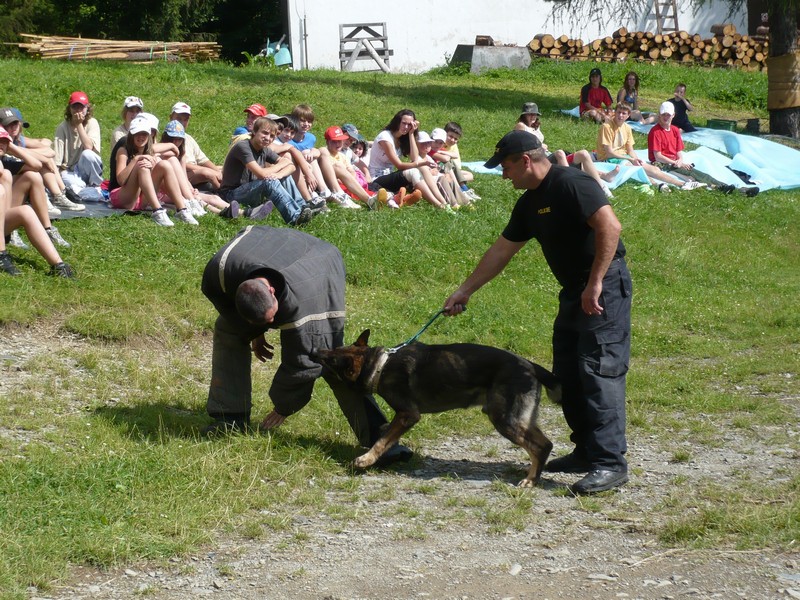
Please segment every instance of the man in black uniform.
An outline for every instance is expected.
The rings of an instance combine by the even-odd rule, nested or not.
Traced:
[[[544,469],[553,472],[588,473],[570,488],[577,494],[595,493],[618,487],[627,482],[625,388],[630,352],[631,281],[624,257],[625,249],[619,237],[621,226],[597,182],[577,169],[551,165],[536,137],[525,131],[512,131],[499,141],[494,156],[484,165],[491,169],[501,164],[504,178],[511,180],[515,188],[528,190],[517,201],[505,230],[485,254],[471,275],[445,302],[446,315],[459,314],[473,293],[501,272],[515,254],[533,237],[538,240],[552,272],[562,286],[553,335],[553,371],[562,382],[563,410],[575,447],[572,453],[549,462]]]
[[[252,409],[251,352],[262,362],[273,357],[272,348],[263,335],[270,327],[281,331],[281,364],[274,377],[269,393],[275,408],[261,423],[262,430],[276,427],[310,401],[315,380],[322,375],[331,387],[360,444],[369,448],[379,438],[381,426],[387,422],[372,396],[358,393],[309,358],[312,348],[332,349],[343,345],[345,314],[345,270],[342,257],[337,247],[296,230],[253,225],[242,230],[211,259],[203,274],[202,291],[220,312],[214,330],[211,381],[207,405],[208,414],[216,420],[204,432],[211,433],[248,429]],[[412,451],[397,444],[384,462],[409,459]]]

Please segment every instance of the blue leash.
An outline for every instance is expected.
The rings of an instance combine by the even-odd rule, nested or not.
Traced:
[[[418,340],[418,339],[435,320],[440,316],[445,313],[445,309],[441,309],[435,313],[423,327],[412,337],[398,346],[386,350],[387,354],[392,354],[396,352],[406,346]],[[464,306],[462,310],[466,310],[466,306]]]

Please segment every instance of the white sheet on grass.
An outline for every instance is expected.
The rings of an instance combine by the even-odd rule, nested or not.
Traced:
[[[684,141],[698,145],[698,149],[687,152],[687,158],[694,164],[696,169],[710,175],[720,181],[740,187],[747,185],[732,170],[740,171],[747,174],[762,191],[770,189],[794,189],[800,187],[800,151],[763,138],[722,130],[700,128],[696,131],[683,134]],[[644,183],[648,181],[641,167],[622,167],[614,181],[608,184],[613,189],[630,179]],[[483,161],[462,163],[464,167],[476,173],[502,175],[501,169],[485,169]],[[630,122],[632,129],[646,135],[652,126]],[[564,114],[579,118],[579,107],[559,111]],[[614,166],[607,163],[595,163],[600,171],[608,171]],[[641,149],[636,151],[642,160],[647,160],[647,151]]]

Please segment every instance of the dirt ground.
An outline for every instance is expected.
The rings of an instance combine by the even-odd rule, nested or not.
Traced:
[[[565,489],[577,476],[545,474],[540,487],[523,493],[512,487],[524,474],[525,453],[498,436],[442,439],[416,447],[420,460],[398,467],[364,473],[357,491],[329,491],[330,504],[341,503],[355,518],[339,519],[327,512],[316,515],[290,515],[290,525],[281,531],[269,530],[256,539],[237,538],[221,533],[212,545],[195,554],[105,571],[75,565],[68,579],[47,592],[29,589],[31,599],[189,599],[207,597],[220,600],[251,599],[347,600],[352,599],[515,599],[714,599],[780,600],[800,597],[800,548],[792,552],[676,549],[665,546],[655,534],[666,513],[661,507],[677,493],[710,482],[735,488],[743,473],[767,486],[800,468],[800,426],[797,419],[780,427],[736,428],[721,422],[719,447],[692,444],[688,435],[671,441],[631,431],[629,438],[630,483],[618,491],[591,498],[575,498]],[[22,376],[14,367],[41,351],[55,352],[57,347],[80,347],[80,340],[55,333],[0,330],[3,380],[0,395],[11,377]],[[492,516],[521,494],[529,494],[532,501],[521,528],[502,523],[493,528]],[[564,424],[557,409],[551,405],[543,417],[543,429],[554,439],[564,439]],[[689,461],[671,460],[680,448],[688,449]],[[556,444],[555,457],[569,451],[563,444]],[[800,413],[797,397],[787,401]],[[2,427],[0,435],[13,435]]]

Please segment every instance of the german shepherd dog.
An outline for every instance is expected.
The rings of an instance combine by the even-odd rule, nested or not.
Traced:
[[[555,376],[544,368],[510,352],[493,347],[471,344],[427,345],[417,342],[389,351],[381,347],[368,347],[369,330],[365,330],[353,345],[330,350],[312,350],[311,359],[327,368],[342,380],[350,383],[364,393],[377,393],[394,409],[396,414],[369,451],[354,460],[356,468],[369,468],[412,427],[419,421],[421,413],[436,413],[458,408],[481,406],[498,432],[528,452],[531,462],[527,476],[518,483],[522,487],[533,487],[538,481],[543,467],[552,448],[552,443],[537,425],[538,409],[543,385],[553,401],[560,402],[561,387]]]

